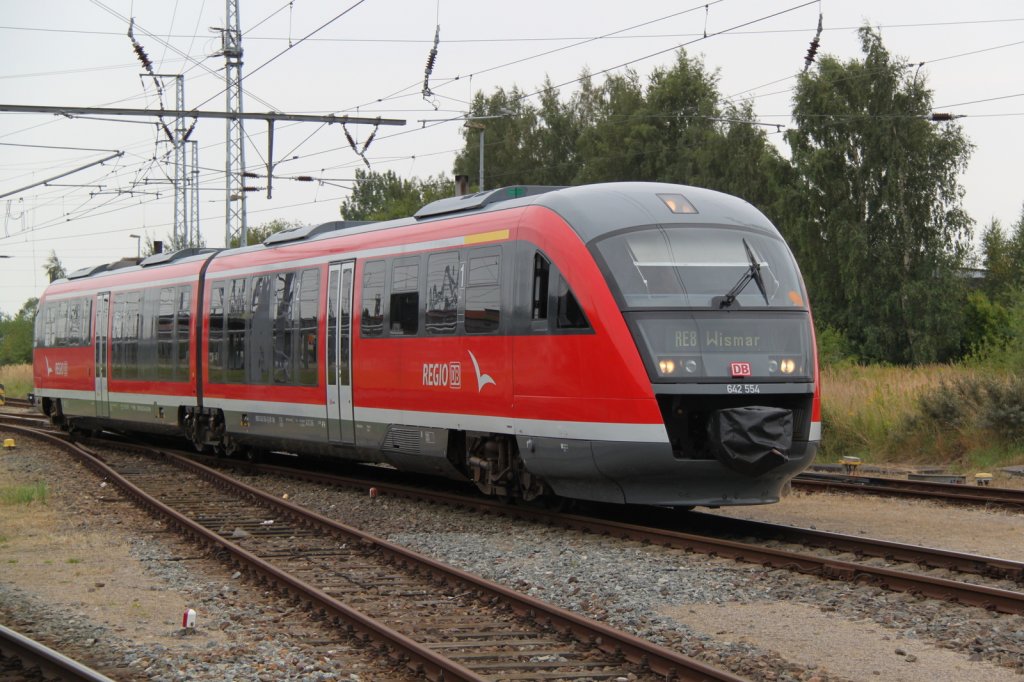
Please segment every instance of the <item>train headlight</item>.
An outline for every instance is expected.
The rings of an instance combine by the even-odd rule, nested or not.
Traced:
[[[800,370],[801,366],[799,359],[791,357],[774,357],[769,360],[769,375],[792,375]]]
[[[684,356],[682,357],[662,357],[657,359],[657,372],[660,377],[673,377],[694,376],[698,375],[701,366],[698,358]]]

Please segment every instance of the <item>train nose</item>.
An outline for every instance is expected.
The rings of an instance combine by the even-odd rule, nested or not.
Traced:
[[[793,438],[793,414],[791,410],[764,406],[747,406],[716,410],[712,413],[708,426],[708,436],[713,449],[720,462],[735,471],[750,476],[757,476],[788,462]]]

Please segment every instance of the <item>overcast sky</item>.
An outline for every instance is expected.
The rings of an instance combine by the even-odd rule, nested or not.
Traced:
[[[582,70],[622,72],[625,64],[645,76],[655,67],[670,65],[680,45],[719,74],[722,95],[738,100],[751,97],[759,120],[776,125],[769,137],[779,145],[789,118],[791,91],[822,13],[821,51],[847,60],[862,56],[855,30],[866,22],[878,27],[890,52],[916,65],[934,91],[935,110],[965,116],[959,121],[976,148],[962,181],[976,233],[996,217],[1006,226],[1019,218],[1024,197],[1019,160],[1024,157],[1024,5],[1003,0],[849,1],[720,0],[702,4],[664,0],[471,2],[467,0],[292,0],[242,0],[244,110],[402,119],[405,126],[381,127],[364,154],[374,171],[393,171],[403,177],[450,173],[462,141],[462,120],[474,92],[515,87],[532,94],[547,76],[568,96]],[[43,264],[54,250],[68,271],[135,255],[139,239],[167,239],[174,226],[167,139],[151,118],[93,120],[43,114],[0,114],[0,257],[0,311],[11,315],[46,286]],[[122,0],[0,0],[0,104],[158,109],[162,103],[152,79],[145,77],[127,33],[134,16],[134,35],[159,74],[185,74],[185,108],[223,112],[226,108],[220,33],[210,29],[225,26],[225,0],[130,1]],[[334,220],[356,169],[367,167],[351,148],[340,125],[278,123],[274,132],[275,177],[272,200],[264,191],[247,195],[250,226],[278,219],[305,224]],[[225,122],[201,119],[190,137],[199,147],[201,230],[208,246],[224,246]],[[246,167],[264,176],[267,151],[267,125],[247,122]],[[423,97],[424,68],[439,25],[440,36],[429,101]],[[21,189],[118,153],[120,158],[73,173],[44,186]],[[374,130],[370,125],[352,125],[347,129],[360,147]],[[174,107],[173,81],[168,80],[162,104]],[[288,180],[297,176],[313,176],[318,182]],[[265,189],[265,177],[248,181]]]

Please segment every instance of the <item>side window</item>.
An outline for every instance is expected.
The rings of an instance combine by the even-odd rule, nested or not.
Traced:
[[[265,384],[271,382],[274,358],[272,309],[275,297],[271,275],[255,276],[252,281],[251,298],[245,365],[245,382],[251,384]]]
[[[68,324],[67,339],[68,345],[73,347],[81,345],[81,340],[83,336],[83,307],[81,298],[69,301],[68,314]]]
[[[296,272],[279,272],[274,277],[274,300],[271,312],[273,319],[272,333],[273,361],[272,382],[278,384],[290,384],[295,382],[294,370],[297,348],[297,312],[295,304],[299,279]]]
[[[140,338],[142,291],[124,293],[123,310],[121,324],[121,338],[122,342],[121,355],[121,379],[137,379],[139,374],[138,359],[138,354]]]
[[[211,299],[209,311],[208,356],[207,361],[210,381],[217,382],[223,381],[223,371],[225,364],[224,358],[225,322],[225,287],[223,282],[218,282],[211,288]]]
[[[361,332],[363,336],[379,336],[383,334],[384,312],[384,301],[385,265],[384,261],[373,261],[365,264],[364,269],[361,296]]]
[[[419,263],[419,257],[396,259],[393,263],[389,312],[390,318],[390,335],[416,335],[418,331],[419,293],[418,283]]]
[[[546,320],[548,316],[548,287],[550,271],[550,261],[539,252],[534,255],[532,286],[531,320]]]
[[[110,373],[111,377],[121,378],[123,372],[124,358],[124,344],[123,340],[125,309],[125,294],[119,293],[114,295],[112,304],[113,308],[111,331],[111,344]]]
[[[468,259],[464,324],[466,333],[475,334],[497,333],[500,323],[500,276],[501,254],[499,247],[470,251]]]
[[[297,353],[297,383],[301,385],[314,386],[318,384],[318,337],[319,288],[320,272],[316,269],[308,269],[301,272],[298,312],[299,349]]]
[[[559,275],[558,282],[558,287],[556,291],[557,311],[556,328],[561,329],[589,329],[589,324],[576,298],[570,289],[563,276]]]
[[[455,334],[457,325],[457,315],[459,298],[460,270],[460,254],[456,251],[432,254],[428,257],[425,311],[425,326],[427,334]]]
[[[191,288],[190,284],[178,288],[177,293],[178,302],[177,309],[176,332],[177,356],[175,361],[176,369],[176,380],[181,381],[189,380],[190,364],[190,354]]]
[[[173,379],[177,354],[175,346],[176,327],[175,320],[177,291],[174,287],[159,289],[159,307],[157,321],[157,378],[165,381]]]
[[[230,282],[228,298],[227,321],[227,345],[225,361],[226,372],[224,380],[231,383],[244,383],[244,376],[247,322],[247,279],[235,279]]]
[[[57,311],[57,317],[55,322],[56,336],[55,345],[59,347],[68,347],[68,333],[69,303],[66,299],[58,302]]]

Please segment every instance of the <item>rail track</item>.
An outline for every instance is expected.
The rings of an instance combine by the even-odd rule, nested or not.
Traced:
[[[61,680],[67,682],[113,682],[110,678],[14,630],[0,624],[0,651],[3,655],[0,661],[19,661],[21,670],[28,674],[33,670],[38,671],[40,679],[53,680]],[[13,676],[21,672],[15,668],[8,671],[4,665],[0,665],[0,679],[19,679]]]
[[[735,675],[466,573],[301,508],[233,480],[194,461],[166,452],[151,457],[106,447],[101,457],[76,444],[76,454],[87,466],[123,490],[132,500],[229,560],[254,579],[299,597],[346,635],[383,645],[396,663],[434,680],[540,679],[739,680]],[[21,427],[8,426],[19,431],[69,445],[62,439]]]
[[[794,489],[812,492],[841,492],[933,500],[954,504],[1007,508],[1024,511],[1024,490],[983,486],[973,486],[934,482],[818,473],[803,473],[793,480]]]
[[[252,470],[304,480],[315,484],[348,486],[361,490],[373,485],[380,495],[391,495],[453,506],[477,513],[489,513],[595,533],[790,570],[829,579],[870,584],[893,591],[906,592],[1012,614],[1024,614],[1024,592],[945,578],[799,551],[769,547],[764,543],[780,541],[858,557],[872,557],[927,568],[941,568],[981,578],[1009,581],[1015,585],[1024,584],[1024,563],[1020,562],[835,533],[727,518],[710,514],[652,509],[631,511],[616,507],[591,507],[589,515],[564,513],[538,508],[506,505],[492,500],[357,477],[346,477],[264,464],[251,464]],[[733,538],[757,538],[753,544]],[[621,520],[633,514],[633,523]]]
[[[478,512],[517,517],[536,522],[629,539],[770,566],[831,579],[871,584],[885,589],[907,592],[1012,614],[1024,614],[1024,593],[1016,589],[1024,583],[1024,566],[1022,562],[830,532],[737,519],[703,513],[653,509],[632,510],[619,507],[588,507],[588,515],[562,513],[531,507],[506,505],[493,500],[358,477],[345,477],[286,467],[232,462],[232,467],[249,466],[254,470],[326,485],[341,485],[364,490],[371,485],[381,493],[471,509]],[[964,576],[1009,582],[1015,589],[1006,589],[964,580],[944,578],[864,563],[860,559],[872,557],[923,569],[945,569]],[[769,542],[822,549],[825,555],[766,546]],[[213,466],[224,460],[198,457]],[[856,560],[840,559],[834,555],[848,556]],[[753,543],[740,540],[754,538]]]

